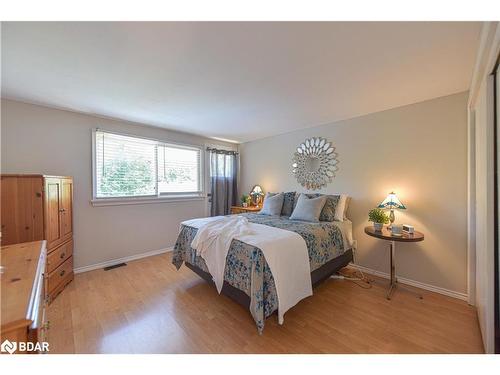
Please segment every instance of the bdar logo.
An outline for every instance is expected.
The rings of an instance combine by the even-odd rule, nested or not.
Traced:
[[[7,352],[10,354],[12,354],[16,351],[17,347],[17,343],[15,342],[10,342],[9,340],[5,340],[1,345],[0,348],[1,352]]]

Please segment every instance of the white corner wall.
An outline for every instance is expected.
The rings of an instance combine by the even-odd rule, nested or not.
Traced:
[[[292,175],[291,158],[297,147],[304,139],[315,136],[325,137],[335,145],[339,161],[339,170],[333,181],[321,193],[345,192],[352,196],[349,216],[353,222],[354,237],[358,242],[357,261],[360,265],[383,272],[389,272],[388,244],[365,235],[364,227],[368,225],[367,216],[368,211],[382,201],[392,189],[409,209],[396,213],[396,222],[412,224],[425,234],[425,241],[418,243],[398,244],[396,258],[398,276],[428,285],[465,299],[467,287],[467,92],[457,94],[347,120],[246,143],[240,145],[241,159],[241,192],[248,192],[254,184],[261,184],[266,191],[304,191]]]
[[[90,203],[92,196],[91,153],[91,130],[95,127],[164,140],[196,145],[213,144],[234,148],[236,146],[187,134],[121,121],[111,120],[83,114],[2,99],[1,104],[1,173],[39,173],[57,175],[68,175],[74,177],[74,256],[75,268],[89,268],[93,265],[168,248],[174,245],[177,235],[180,221],[205,215],[205,200],[170,203],[93,207]]]

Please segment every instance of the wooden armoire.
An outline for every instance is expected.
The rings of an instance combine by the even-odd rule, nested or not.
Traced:
[[[1,246],[13,244],[41,240],[46,240],[47,254],[47,260],[45,274],[49,302],[55,298],[73,278],[73,181],[72,177],[37,175],[23,175],[3,174],[1,178]]]

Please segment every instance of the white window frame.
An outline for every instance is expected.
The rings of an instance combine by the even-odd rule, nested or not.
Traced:
[[[92,198],[90,202],[94,206],[105,206],[124,205],[137,204],[160,203],[192,201],[200,201],[206,199],[205,178],[205,154],[203,146],[185,144],[131,134],[112,131],[96,128],[92,130],[92,187]],[[200,191],[192,192],[160,193],[158,189],[158,168],[155,168],[156,180],[156,195],[150,195],[130,197],[97,197],[96,154],[96,131],[112,134],[143,139],[156,142],[162,145],[200,151],[199,182]]]

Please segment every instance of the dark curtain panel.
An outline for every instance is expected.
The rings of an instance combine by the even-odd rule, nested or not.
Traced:
[[[210,165],[211,187],[211,216],[224,215],[230,214],[231,206],[236,205],[238,192],[237,188],[238,162],[238,154],[234,152],[209,148],[207,149],[210,153]]]

